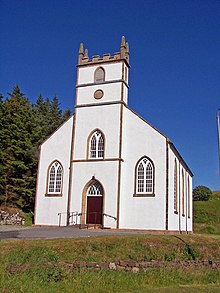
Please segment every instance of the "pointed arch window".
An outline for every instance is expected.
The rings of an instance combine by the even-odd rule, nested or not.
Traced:
[[[184,175],[184,171],[182,168],[182,216],[185,216],[185,180]]]
[[[102,196],[103,194],[103,189],[101,185],[98,181],[96,181],[89,187],[88,192],[88,196]]]
[[[54,195],[61,195],[62,193],[62,185],[63,169],[62,165],[57,161],[54,161],[51,165],[48,170],[48,183],[47,194],[49,195],[53,194]]]
[[[188,212],[188,218],[190,218],[191,212],[191,195],[190,197],[191,192],[190,183],[190,179],[188,175],[187,189],[188,195],[188,209],[187,214]]]
[[[90,158],[104,158],[104,151],[105,143],[104,136],[101,131],[97,130],[92,134],[89,145],[90,147],[89,154]]]
[[[105,72],[103,68],[102,67],[98,67],[95,71],[95,74],[94,79],[96,83],[100,83],[105,81]]]
[[[174,165],[174,212],[177,213],[178,213],[178,184],[177,169],[177,162],[175,158]]]
[[[134,196],[154,196],[154,174],[155,172],[153,163],[149,158],[145,157],[143,157],[137,162],[135,170],[135,189]]]

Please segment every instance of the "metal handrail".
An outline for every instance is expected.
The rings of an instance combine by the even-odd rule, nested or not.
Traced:
[[[108,214],[104,213],[103,214],[104,216],[112,218],[113,218],[116,222],[117,218]]]
[[[100,224],[97,223],[97,214],[100,215],[114,219],[116,222],[117,218],[111,215],[104,213],[95,212],[85,213],[74,211],[75,212],[68,212],[70,213],[64,212],[62,212],[58,213],[59,221],[59,228],[61,225],[61,221],[62,215],[66,214],[68,215],[69,213],[68,220],[71,218],[73,219],[74,215],[76,217],[76,221],[75,225],[79,224],[77,223],[78,221],[77,222],[78,217],[85,215],[87,216],[87,215],[91,216],[89,215],[95,215],[95,223],[93,223],[95,226]]]
[[[68,219],[69,220],[71,218],[73,218],[73,216],[77,216],[78,214],[78,212],[76,211],[72,212],[68,212],[70,213],[66,212],[62,212],[58,213],[59,221],[59,228],[61,225],[61,220],[62,214],[67,215],[69,214]]]

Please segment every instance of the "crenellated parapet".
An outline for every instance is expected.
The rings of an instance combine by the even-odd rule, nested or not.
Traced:
[[[78,56],[78,65],[90,64],[95,63],[117,60],[125,59],[129,65],[129,47],[128,42],[125,41],[125,37],[123,36],[122,35],[120,50],[120,52],[117,52],[113,54],[113,56],[110,54],[103,54],[103,56],[101,58],[100,55],[95,55],[90,59],[88,55],[88,49],[84,49],[84,46],[82,42],[80,45]]]

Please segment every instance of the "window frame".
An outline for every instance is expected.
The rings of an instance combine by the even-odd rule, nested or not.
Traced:
[[[174,164],[174,185],[173,183],[174,191],[174,213],[178,214],[178,194],[179,196],[178,191],[178,172],[177,161],[175,157]]]
[[[182,216],[185,217],[185,177],[184,170],[182,167]]]
[[[99,84],[105,82],[105,78],[106,74],[105,73],[105,69],[101,66],[100,66],[96,68],[94,72],[94,83]],[[103,79],[101,80],[97,80],[97,74],[98,70],[100,70],[101,69],[103,73]]]
[[[51,197],[49,196],[59,197],[63,195],[63,183],[64,169],[62,165],[59,160],[56,160],[52,161],[47,170],[47,175],[46,188],[46,192],[45,196]],[[53,184],[53,191],[49,191],[51,182],[50,174],[51,176],[51,170],[57,162],[58,165],[55,168],[55,176]],[[60,175],[58,173],[58,169],[61,168],[61,180],[59,180],[60,182],[60,188],[59,192],[56,192],[57,180]]]
[[[133,197],[155,197],[155,167],[153,162],[150,158],[146,156],[142,156],[137,162],[135,166],[134,185],[134,192]],[[141,163],[145,158],[151,164],[152,168],[152,192],[146,192],[146,189],[147,177],[145,174],[144,181],[144,188],[145,186],[144,192],[138,192],[138,168]],[[145,173],[146,175],[146,170]]]
[[[105,158],[105,153],[106,141],[104,133],[99,129],[94,129],[89,135],[87,141],[87,159],[92,160],[104,160]],[[94,150],[96,154],[95,157],[92,157],[91,154],[91,142],[96,132],[98,132],[102,135],[101,136],[97,142],[97,138],[96,136],[95,150]],[[99,141],[102,136],[103,142],[102,141],[103,148],[100,150],[99,148],[100,144],[100,141]],[[103,152],[103,156],[98,157],[99,152]]]
[[[188,219],[192,218],[191,217],[191,195],[190,197],[191,193],[191,191],[190,178],[188,174],[187,185],[187,191],[188,205],[188,209],[187,213],[188,215]]]

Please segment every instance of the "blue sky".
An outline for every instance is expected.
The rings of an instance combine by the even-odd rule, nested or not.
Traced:
[[[73,108],[75,96],[75,88],[77,55],[80,42],[84,43],[89,52],[89,56],[119,51],[121,35],[125,35],[130,47],[130,79],[129,106],[170,138],[194,173],[194,185],[205,185],[214,190],[220,189],[220,176],[218,172],[218,160],[216,112],[220,105],[220,0],[205,0],[144,0],[110,1],[30,0],[0,0],[0,91],[5,98],[17,83],[25,95],[34,103],[41,92],[44,97],[52,97],[57,94],[63,109],[67,107]]]

